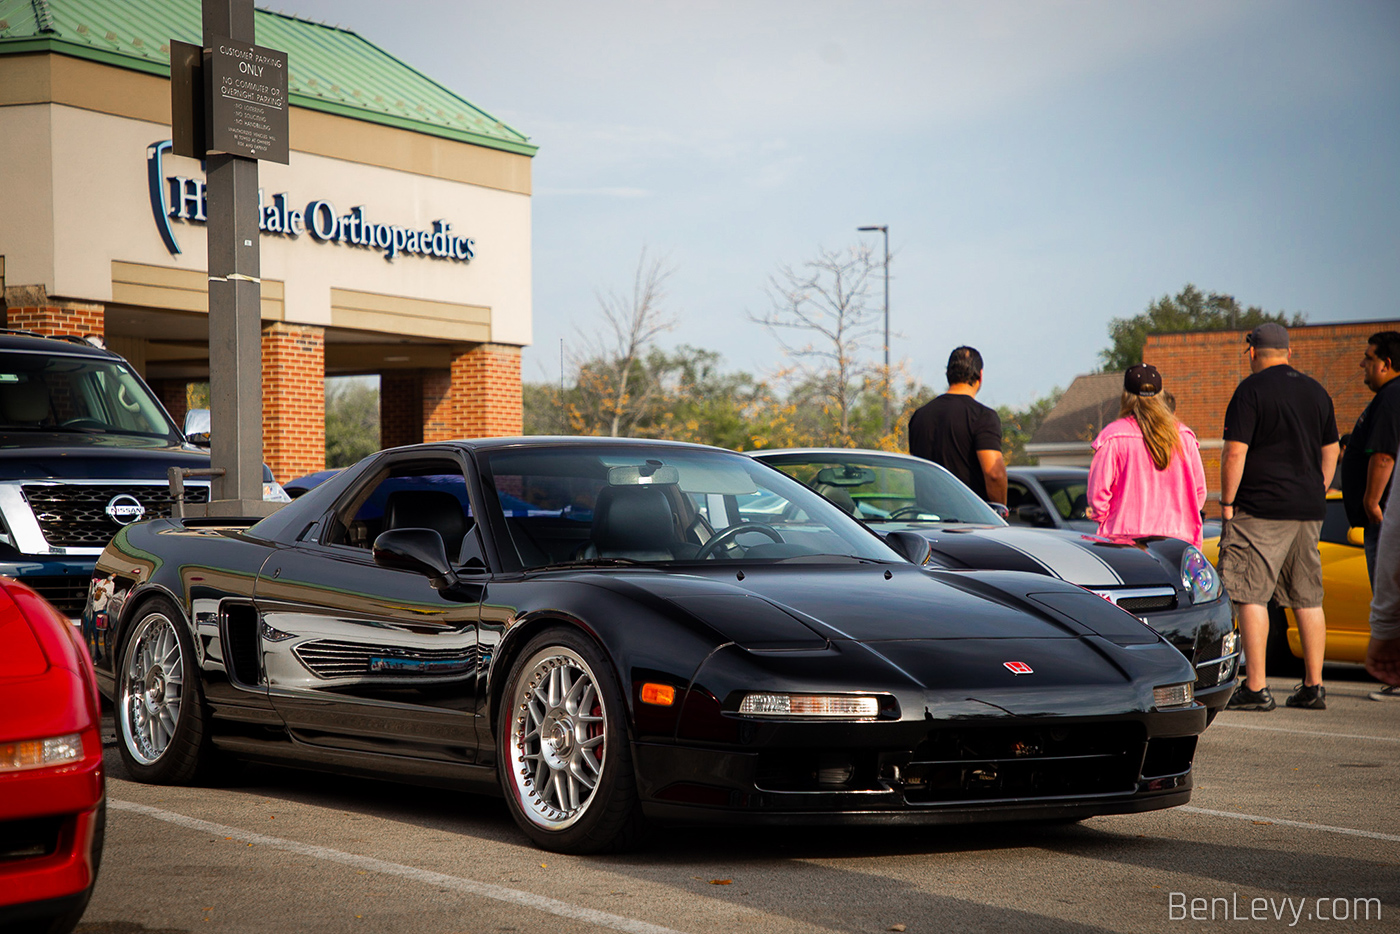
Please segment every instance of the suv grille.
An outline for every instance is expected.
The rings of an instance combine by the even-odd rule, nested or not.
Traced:
[[[144,509],[141,519],[168,518],[171,514],[172,498],[167,485],[154,483],[149,485],[59,484],[26,484],[22,487],[25,497],[34,513],[46,541],[51,547],[104,547],[122,526],[107,515],[108,504],[115,498],[124,494],[134,497]],[[186,490],[186,502],[208,502],[209,491],[207,487],[188,486]]]
[[[90,578],[83,575],[69,575],[67,576],[25,576],[17,579],[33,589],[61,613],[71,618],[79,617],[84,611],[90,585]]]

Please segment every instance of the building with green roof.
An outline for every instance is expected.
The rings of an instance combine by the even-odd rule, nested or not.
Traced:
[[[323,381],[326,375],[379,374],[381,383],[381,443],[385,446],[451,437],[520,432],[520,349],[531,337],[530,199],[532,143],[525,134],[352,31],[259,8],[255,14],[256,42],[288,53],[290,164],[260,163],[263,291],[265,456],[281,480],[321,467],[324,455]],[[170,41],[201,42],[200,0],[0,0],[0,252],[6,324],[51,333],[99,333],[138,368],[179,417],[188,384],[208,377],[203,165],[170,152]]]

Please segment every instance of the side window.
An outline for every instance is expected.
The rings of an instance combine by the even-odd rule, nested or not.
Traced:
[[[369,549],[379,534],[390,529],[427,528],[439,532],[450,560],[456,561],[465,536],[474,523],[467,485],[457,464],[450,460],[402,462],[392,465],[364,486],[352,492],[336,509],[336,518],[323,541],[327,544]]]
[[[1009,521],[1013,523],[1018,523],[1022,521],[1017,514],[1018,507],[1026,505],[1037,505],[1035,497],[1024,483],[1012,480],[1008,480],[1007,506],[1011,513]]]

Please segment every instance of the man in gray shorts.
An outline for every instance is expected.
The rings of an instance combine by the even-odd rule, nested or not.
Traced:
[[[1336,465],[1339,447],[1332,399],[1320,384],[1291,367],[1288,334],[1285,327],[1271,323],[1257,327],[1246,336],[1252,374],[1239,384],[1226,410],[1222,464],[1221,503],[1224,522],[1218,567],[1237,611],[1246,659],[1246,683],[1235,690],[1228,709],[1268,711],[1276,706],[1267,686],[1265,664],[1269,627],[1267,603],[1272,599],[1294,611],[1304,655],[1304,681],[1286,701],[1287,706],[1325,710],[1325,692],[1321,680],[1326,635],[1318,539],[1325,512],[1325,491]]]

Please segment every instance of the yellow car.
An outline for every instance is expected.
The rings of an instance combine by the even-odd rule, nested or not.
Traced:
[[[1349,527],[1340,492],[1329,490],[1319,546],[1325,594],[1323,603],[1327,626],[1325,657],[1328,661],[1363,662],[1369,635],[1369,609],[1372,595],[1363,548],[1362,529]],[[1300,672],[1302,650],[1296,623],[1292,613],[1270,604],[1271,629],[1266,664],[1269,672],[1282,675]],[[1219,538],[1206,539],[1202,550],[1213,564],[1218,563]]]

